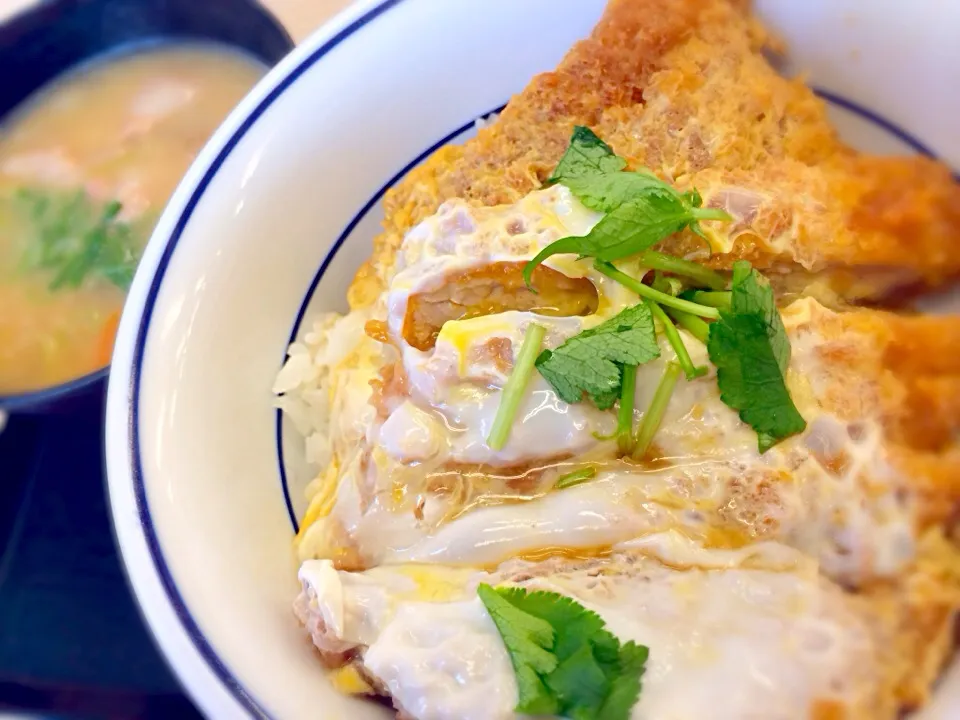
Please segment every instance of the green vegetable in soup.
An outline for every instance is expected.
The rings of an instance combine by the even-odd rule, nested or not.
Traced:
[[[120,219],[121,204],[116,201],[99,203],[82,190],[72,192],[46,189],[24,188],[16,192],[13,203],[15,211],[24,215],[29,235],[24,243],[23,266],[29,270],[49,272],[52,276],[49,286],[52,291],[79,287],[89,278],[101,278],[123,290],[128,289],[138,262],[141,248],[151,226],[144,220],[129,222]]]

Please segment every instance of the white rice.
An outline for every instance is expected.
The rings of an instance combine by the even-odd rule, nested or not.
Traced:
[[[474,122],[474,129],[478,131],[495,123],[499,116],[499,112],[493,112],[486,116],[478,117]]]
[[[364,337],[365,318],[359,312],[343,316],[336,313],[325,313],[315,319],[311,329],[300,342],[292,343],[288,349],[286,361],[275,379],[273,391],[277,396],[274,403],[291,421],[299,434],[305,438],[305,457],[308,463],[321,468],[327,466],[331,460],[330,437],[330,371],[351,352]]]

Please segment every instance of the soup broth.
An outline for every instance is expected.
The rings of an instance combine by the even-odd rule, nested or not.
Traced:
[[[265,72],[265,67],[238,53],[213,45],[156,47],[109,58],[72,72],[41,92],[0,126],[0,395],[40,389],[88,374],[108,364],[119,314],[136,263],[157,216],[199,150],[228,113]]]

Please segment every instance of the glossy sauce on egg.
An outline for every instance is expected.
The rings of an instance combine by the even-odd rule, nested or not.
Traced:
[[[792,387],[810,430],[760,455],[755,434],[721,399],[705,346],[681,329],[680,335],[694,363],[709,366],[708,375],[679,383],[668,404],[650,456],[643,464],[620,458],[612,439],[616,415],[587,403],[564,403],[542,376],[533,374],[505,446],[494,452],[486,442],[517,351],[531,322],[546,327],[544,347],[553,348],[638,301],[636,297],[572,256],[557,255],[546,262],[553,271],[590,281],[598,298],[592,312],[582,315],[542,315],[530,309],[443,320],[424,350],[407,342],[410,301],[453,278],[494,263],[521,263],[558,236],[586,233],[598,219],[560,185],[530,194],[515,206],[472,208],[459,200],[447,203],[405,237],[389,286],[370,316],[342,322],[369,329],[331,372],[331,408],[344,434],[331,436],[338,469],[320,484],[325,488],[298,545],[301,558],[332,557],[345,550],[359,567],[401,562],[430,562],[491,567],[515,557],[582,556],[623,547],[640,548],[670,565],[687,563],[688,550],[667,539],[676,534],[708,548],[735,550],[754,542],[782,541],[819,558],[828,574],[850,584],[896,572],[912,557],[911,512],[895,498],[896,480],[879,449],[880,437],[875,431],[853,448],[844,423],[823,412],[810,388]],[[674,351],[661,333],[659,358],[638,368],[633,426],[638,424]],[[792,384],[819,377],[819,359],[805,348],[817,343],[808,337],[799,342],[787,376]],[[591,481],[560,491],[551,486],[570,460],[596,468]],[[797,332],[814,312],[808,300],[783,311],[788,332]],[[891,488],[864,499],[860,476],[887,478]]]

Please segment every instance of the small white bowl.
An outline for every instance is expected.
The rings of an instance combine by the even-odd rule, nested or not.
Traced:
[[[122,317],[110,381],[107,414],[108,483],[116,532],[133,588],[159,645],[194,699],[209,717],[369,718],[390,716],[382,707],[341,697],[326,682],[313,650],[292,615],[296,569],[291,543],[308,473],[298,443],[272,410],[271,384],[302,319],[318,309],[342,309],[351,275],[367,255],[381,215],[378,203],[385,189],[435,146],[471,135],[474,120],[500,107],[537,72],[552,68],[574,42],[588,33],[603,9],[603,0],[364,0],[321,29],[276,67],[237,108],[201,154],[171,200],[144,255]],[[831,98],[839,128],[853,143],[874,151],[928,151],[960,168],[960,138],[952,125],[959,112],[960,49],[953,32],[960,24],[960,3],[838,0],[760,0],[759,11],[790,43],[792,67],[808,69],[811,81]],[[960,717],[960,670],[943,682],[930,718]]]

